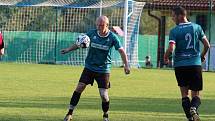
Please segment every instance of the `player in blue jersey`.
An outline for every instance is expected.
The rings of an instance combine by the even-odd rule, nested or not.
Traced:
[[[170,31],[169,42],[169,46],[164,56],[164,59],[165,63],[169,63],[169,59],[170,53],[174,52],[173,58],[174,60],[174,65],[175,73],[178,84],[180,88],[182,99],[182,106],[186,115],[187,119],[190,121],[200,121],[199,115],[197,111],[197,110],[201,103],[200,98],[200,92],[202,89],[203,84],[201,63],[205,61],[206,58],[206,54],[210,46],[210,45],[200,25],[198,25],[194,23],[188,22],[186,15],[187,15],[186,11],[183,7],[177,6],[172,10],[172,14],[173,20],[176,24],[176,27],[174,28]],[[204,47],[202,52],[200,52],[200,42],[203,43]],[[189,94],[189,90],[191,90],[191,99],[190,101]]]
[[[119,40],[115,34],[109,30],[108,26],[109,24],[109,19],[105,16],[101,16],[97,18],[96,23],[97,28],[96,30],[92,30],[87,33],[91,41],[90,42],[89,50],[85,61],[85,67],[83,71],[78,84],[72,96],[69,107],[69,110],[67,114],[64,119],[64,121],[70,121],[72,118],[73,111],[77,105],[79,101],[81,94],[84,90],[88,84],[94,85],[93,84],[95,79],[97,83],[102,101],[103,117],[103,121],[109,121],[108,117],[109,103],[108,88],[110,88],[110,83],[109,78],[110,74],[111,62],[111,50],[113,46],[120,53],[122,60],[124,64],[124,68],[125,74],[129,74],[130,73],[130,69],[128,63],[127,57],[125,52],[121,45]],[[64,54],[74,50],[78,49],[78,46],[75,44],[70,47],[62,50],[61,49],[61,53]]]

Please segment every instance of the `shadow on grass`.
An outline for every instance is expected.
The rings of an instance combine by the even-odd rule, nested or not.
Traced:
[[[112,111],[116,111],[137,112],[151,112],[172,113],[179,113],[183,112],[181,107],[181,103],[179,99],[159,98],[152,98],[124,97],[111,97],[111,106],[110,110]],[[47,98],[36,98],[28,99],[30,98],[22,99],[11,99],[10,101],[7,99],[1,99],[0,102],[0,107],[9,108],[34,108],[55,109],[67,109],[68,105],[70,99],[65,97],[51,97]],[[100,107],[101,101],[99,97],[83,97],[85,96],[81,97],[80,102],[78,106],[78,109],[93,109],[97,110],[101,108]],[[203,99],[202,102],[200,109],[201,114],[205,114],[209,115],[211,114],[215,115],[215,100],[209,99]]]
[[[25,116],[20,117],[9,114],[7,115],[0,115],[0,120],[3,121],[62,121],[62,119],[58,117],[59,118],[53,117],[45,117],[47,118],[36,116],[38,117],[32,116],[30,118]]]

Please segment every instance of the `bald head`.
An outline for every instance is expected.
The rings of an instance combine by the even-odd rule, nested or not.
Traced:
[[[101,36],[105,36],[109,31],[108,24],[109,26],[109,19],[105,16],[101,16],[97,18],[96,23],[97,29],[99,33]]]
[[[109,24],[109,20],[107,16],[99,16],[96,21],[96,24],[98,24],[102,22],[107,24],[108,25]]]

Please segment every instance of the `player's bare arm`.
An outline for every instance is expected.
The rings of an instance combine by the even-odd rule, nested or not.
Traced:
[[[206,54],[208,51],[210,47],[210,45],[208,39],[205,37],[207,36],[205,36],[202,41],[203,45],[204,45],[203,50],[201,54],[201,60],[203,63],[206,59]]]
[[[76,44],[73,44],[72,46],[61,50],[61,54],[65,54],[71,51],[75,50],[79,48]]]
[[[121,56],[122,60],[124,64],[124,68],[125,74],[130,74],[130,70],[128,62],[128,59],[125,52],[123,48],[119,48],[119,50],[118,50]]]
[[[167,50],[164,55],[164,63],[167,64],[169,63],[169,57],[174,50],[175,46],[175,45],[176,44],[171,42],[169,45],[169,46]]]
[[[0,50],[0,55],[4,55],[4,48],[3,48],[1,49]]]

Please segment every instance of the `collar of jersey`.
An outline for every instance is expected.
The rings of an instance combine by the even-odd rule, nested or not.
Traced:
[[[184,23],[179,23],[179,25],[182,25],[191,24],[191,22],[188,22]]]
[[[97,31],[98,36],[101,37],[108,37],[109,33],[110,35],[110,29],[107,34],[105,36],[101,36],[99,33],[99,31]]]

